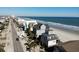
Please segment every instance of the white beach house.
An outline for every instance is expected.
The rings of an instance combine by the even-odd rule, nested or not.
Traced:
[[[25,19],[19,18],[18,20],[19,24],[24,26],[24,30],[27,30],[25,29],[29,28],[29,24],[33,24],[33,25],[37,24],[37,21],[35,20],[29,19]]]
[[[33,27],[33,31],[35,35],[36,33],[36,38],[40,38],[38,37],[40,36],[44,33],[48,33],[48,29],[49,27],[45,24],[38,23],[38,24]]]
[[[25,21],[26,25],[26,28],[28,28],[29,24],[31,24],[36,25],[37,23],[37,21],[35,20],[30,19]]]
[[[43,23],[40,27],[40,29],[36,31],[36,33],[37,37],[38,37],[44,33],[45,33],[46,27]]]

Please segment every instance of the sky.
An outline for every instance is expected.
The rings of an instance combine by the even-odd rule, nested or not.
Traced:
[[[79,17],[79,7],[0,7],[0,15],[10,15],[23,16],[50,16],[63,17]]]

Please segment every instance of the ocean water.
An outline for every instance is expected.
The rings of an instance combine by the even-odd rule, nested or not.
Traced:
[[[22,18],[26,20],[27,20],[27,18],[33,19],[34,20],[38,20],[36,21],[44,24],[47,24],[52,27],[61,29],[70,31],[74,32],[73,31],[79,32],[79,17],[32,17],[20,16],[20,18]]]
[[[78,26],[79,28],[79,17],[32,17],[20,16],[22,18],[29,18],[39,20],[48,22],[52,22],[59,23],[67,25]]]

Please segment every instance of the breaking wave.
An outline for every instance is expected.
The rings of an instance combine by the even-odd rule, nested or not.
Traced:
[[[28,19],[35,20],[40,23],[47,24],[51,27],[59,28],[68,30],[79,31],[79,27],[77,26],[68,25],[59,23],[51,22],[44,21],[35,19],[28,18]],[[26,18],[25,17],[25,19],[26,19]]]
[[[47,24],[52,27],[61,28],[70,30],[79,31],[79,27],[77,26],[67,25],[59,23],[51,22],[47,22],[38,20],[36,21],[44,24]]]

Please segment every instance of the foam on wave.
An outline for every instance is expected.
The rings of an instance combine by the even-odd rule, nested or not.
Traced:
[[[67,25],[59,23],[51,22],[47,22],[38,20],[36,21],[44,24],[47,24],[52,27],[54,27],[66,29],[77,31],[79,31],[79,27],[77,26]]]
[[[40,23],[47,24],[51,27],[53,27],[65,29],[70,30],[79,31],[79,27],[77,26],[68,25],[59,23],[52,22],[48,22],[40,20],[28,18],[28,19],[35,20]],[[25,19],[26,19],[26,18],[25,17]]]

